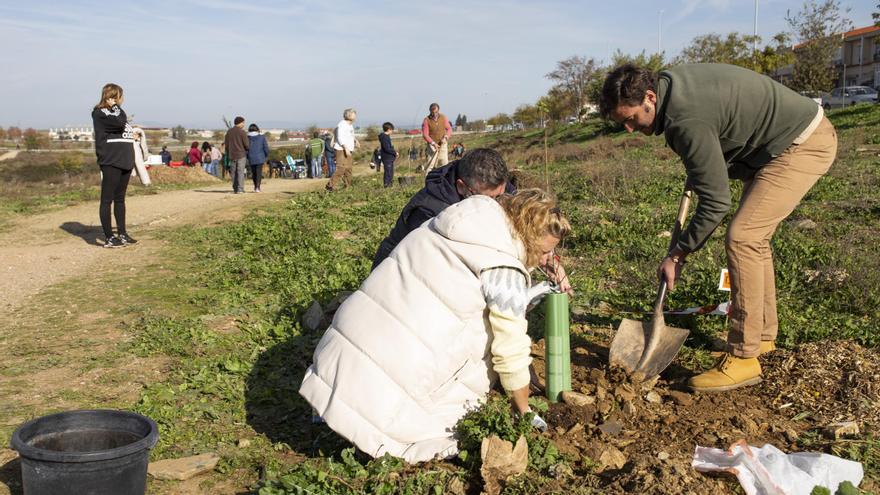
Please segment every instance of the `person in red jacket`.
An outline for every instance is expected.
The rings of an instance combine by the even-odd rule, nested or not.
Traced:
[[[200,167],[202,163],[202,154],[199,148],[199,142],[195,141],[191,143],[191,146],[188,153],[188,161],[190,167]]]

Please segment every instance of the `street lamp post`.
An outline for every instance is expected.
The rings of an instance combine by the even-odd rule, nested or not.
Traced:
[[[658,21],[658,46],[657,53],[660,54],[662,53],[662,16],[664,11],[663,10],[659,10]]]

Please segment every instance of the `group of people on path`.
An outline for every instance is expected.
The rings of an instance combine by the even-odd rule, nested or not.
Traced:
[[[572,228],[552,197],[536,188],[513,192],[504,160],[493,150],[477,149],[427,175],[425,186],[407,203],[392,230],[378,247],[370,275],[340,307],[317,347],[299,391],[322,420],[368,455],[377,457],[387,453],[413,463],[456,454],[455,425],[468,410],[477,406],[498,380],[517,414],[529,414],[530,364],[526,312],[548,288],[532,282],[531,270],[542,266],[556,291],[572,290],[553,250]],[[777,227],[835,161],[837,133],[817,104],[767,77],[743,68],[720,64],[681,65],[656,73],[627,63],[611,72],[602,86],[600,106],[602,114],[632,132],[664,136],[668,146],[680,156],[687,174],[687,184],[700,200],[679,241],[659,262],[658,273],[673,289],[689,255],[700,249],[732,208],[730,179],[743,180],[744,191],[725,238],[732,293],[727,350],[712,369],[689,378],[687,385],[692,391],[719,392],[760,383],[762,372],[757,356],[774,350],[778,325],[771,239]],[[441,151],[445,134],[439,116],[434,112],[427,123],[435,151]],[[532,425],[546,429],[546,421],[533,415]]]
[[[514,190],[504,158],[491,149],[476,149],[449,164],[446,147],[452,128],[435,103],[423,123],[423,136],[438,167],[428,170],[424,187],[407,203],[389,234],[378,246],[370,275],[339,308],[316,349],[298,391],[330,427],[372,457],[389,453],[412,463],[456,454],[455,425],[469,409],[476,407],[498,380],[508,395],[514,412],[527,415],[531,376],[526,313],[547,291],[571,292],[571,285],[554,249],[573,229],[554,199],[541,189]],[[721,392],[761,382],[760,355],[774,350],[779,325],[771,240],[777,227],[829,169],[836,156],[837,134],[820,106],[767,77],[743,68],[721,64],[679,65],[657,73],[627,63],[610,72],[601,90],[600,112],[629,131],[661,136],[683,161],[689,187],[700,200],[678,243],[660,261],[657,273],[673,290],[688,257],[704,245],[732,207],[730,179],[742,180],[744,186],[739,205],[729,222],[725,242],[732,297],[726,351],[713,368],[690,378],[687,385],[696,392]],[[92,113],[96,136],[96,153],[103,175],[99,214],[109,248],[134,242],[125,229],[125,192],[132,168],[133,135],[122,108],[122,88],[108,83]],[[244,118],[237,117],[224,142],[235,170],[235,190],[239,193],[248,159],[265,160],[266,142],[244,132]],[[346,109],[334,132],[337,170],[327,185],[329,191],[350,184],[353,152],[359,144],[354,135],[355,110]],[[390,140],[394,127],[389,122],[381,137],[383,166],[392,166],[398,155]],[[547,273],[550,284],[534,284],[530,274],[538,267]],[[533,426],[546,429],[546,421],[533,415]],[[114,236],[110,220],[111,205],[118,227]]]
[[[226,151],[230,174],[232,178],[232,189],[235,194],[240,194],[245,192],[244,184],[248,166],[250,169],[255,193],[261,193],[261,187],[263,166],[268,160],[270,151],[267,138],[261,133],[257,124],[251,123],[246,131],[244,130],[245,122],[244,117],[236,116],[233,122],[233,126],[228,129],[224,138],[224,147]]]

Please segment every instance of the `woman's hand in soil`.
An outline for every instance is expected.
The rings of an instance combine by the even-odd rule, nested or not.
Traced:
[[[511,405],[514,411],[520,414],[524,414],[530,411],[530,408],[528,403],[529,391],[529,385],[528,385],[516,390],[508,391],[510,398]]]

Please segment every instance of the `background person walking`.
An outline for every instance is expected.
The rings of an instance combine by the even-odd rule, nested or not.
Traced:
[[[251,171],[252,178],[254,185],[254,192],[258,193],[261,192],[262,169],[268,158],[270,149],[266,137],[260,133],[259,127],[255,123],[251,123],[248,129],[248,137],[249,145],[247,158]]]
[[[121,87],[111,82],[103,86],[100,102],[93,108],[92,114],[93,126],[95,134],[95,152],[102,175],[99,215],[105,239],[104,248],[114,248],[136,243],[127,233],[125,219],[126,212],[125,197],[135,159],[133,145],[136,137],[127,121],[127,117],[121,106],[123,102],[123,91]],[[116,221],[117,235],[113,234],[111,219],[111,204]]]
[[[338,124],[335,130],[335,141],[334,148],[336,151],[337,173],[333,175],[325,188],[329,191],[335,190],[340,179],[345,187],[351,186],[353,161],[353,152],[359,143],[355,137],[353,124],[356,119],[357,115],[356,111],[352,108],[347,108],[343,114],[343,118]]]
[[[245,118],[238,116],[234,120],[234,126],[229,129],[225,135],[224,144],[225,148],[230,164],[230,173],[232,177],[233,187],[234,194],[244,193],[245,168],[247,165],[247,154],[249,146],[249,142],[247,134],[244,130]]]

